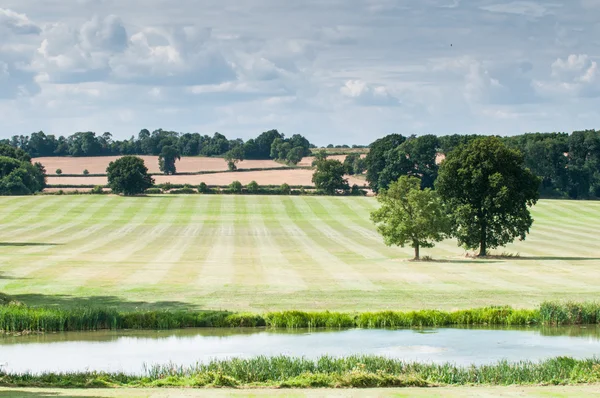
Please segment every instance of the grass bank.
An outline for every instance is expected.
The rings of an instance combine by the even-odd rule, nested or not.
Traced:
[[[0,307],[0,330],[10,333],[33,332],[79,331],[107,329],[152,329],[159,330],[196,327],[264,327],[287,328],[397,328],[481,325],[505,325],[509,326],[532,325],[575,325],[600,323],[600,303],[559,303],[545,302],[537,309],[527,310],[508,307],[490,307],[449,312],[445,311],[429,310],[402,312],[389,311],[356,313],[284,311],[261,314],[237,313],[222,311],[122,311],[110,308],[76,308],[70,309],[29,307],[16,305],[8,305]]]
[[[463,367],[450,364],[427,364],[413,363],[373,356],[353,356],[342,358],[322,357],[316,360],[281,356],[243,359],[216,360],[206,364],[199,364],[189,367],[179,367],[174,365],[156,366],[146,369],[143,375],[135,376],[119,373],[96,373],[44,374],[40,375],[0,373],[0,387],[59,387],[82,388],[105,387],[236,387],[323,388],[425,387],[449,385],[455,386],[468,385],[524,385],[543,384],[547,385],[594,383],[600,382],[600,359],[575,360],[564,356],[536,363],[528,361],[512,363],[502,361],[492,365]]]

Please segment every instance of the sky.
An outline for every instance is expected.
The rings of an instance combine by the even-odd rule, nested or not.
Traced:
[[[434,134],[473,133],[511,135],[539,131],[570,131],[600,127],[600,0],[526,1],[459,0],[161,0],[1,0],[0,5],[0,138],[42,130],[48,134],[68,135],[78,131],[110,132],[117,138],[127,138],[145,128],[212,134],[217,131],[229,137],[246,139],[275,128],[287,136],[300,133],[316,144],[367,144],[386,134]]]

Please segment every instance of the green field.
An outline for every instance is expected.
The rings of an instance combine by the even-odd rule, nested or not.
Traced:
[[[347,311],[361,310],[441,308],[452,309],[506,304],[518,307],[532,307],[547,299],[595,300],[600,292],[600,250],[596,238],[596,226],[600,220],[600,202],[542,201],[534,208],[535,223],[528,239],[500,250],[520,254],[521,258],[476,260],[467,259],[463,250],[450,239],[421,254],[434,256],[439,262],[410,262],[412,248],[387,248],[369,220],[369,212],[377,207],[376,199],[349,197],[310,197],[198,195],[124,198],[115,196],[91,196],[0,197],[0,290],[28,304],[77,306],[82,304],[115,305],[124,308],[181,308],[265,311],[283,309],[325,309]]]

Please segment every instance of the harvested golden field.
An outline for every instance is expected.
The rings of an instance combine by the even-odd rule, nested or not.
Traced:
[[[108,166],[110,162],[120,158],[120,156],[104,156],[100,157],[46,157],[34,158],[32,162],[41,162],[45,167],[48,174],[54,174],[57,169],[61,169],[63,174],[83,174],[83,170],[87,169],[92,174],[105,174]],[[177,171],[181,172],[218,171],[228,169],[227,164],[223,158],[195,157],[183,157],[176,163]],[[238,163],[238,169],[261,168],[274,168],[283,167],[286,165],[270,160],[247,160]],[[160,173],[157,156],[139,156],[145,163],[151,173]]]
[[[238,181],[245,185],[255,180],[259,185],[280,185],[284,183],[291,185],[296,185],[313,186],[312,180],[313,170],[301,169],[291,169],[289,170],[271,170],[240,172],[229,172],[198,175],[157,175],[153,177],[157,184],[169,182],[173,184],[188,184],[197,185],[203,182],[209,185],[228,185],[234,181]],[[96,177],[48,177],[47,181],[49,185],[107,185],[107,177],[100,176]],[[352,176],[346,176],[350,185],[356,184],[361,187],[365,185],[366,181]]]

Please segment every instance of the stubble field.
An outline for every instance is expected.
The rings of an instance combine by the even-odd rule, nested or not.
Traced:
[[[113,305],[125,308],[154,307],[267,311],[281,309],[323,309],[347,311],[393,309],[453,309],[506,304],[518,307],[532,307],[547,299],[595,300],[600,292],[600,253],[596,241],[596,227],[600,219],[600,202],[540,201],[533,212],[536,221],[528,240],[510,246],[503,251],[520,254],[521,258],[472,260],[451,239],[422,254],[435,256],[436,262],[410,262],[412,248],[386,247],[369,220],[369,212],[378,207],[374,198],[198,195],[188,196],[171,195],[129,198],[114,196],[63,196],[1,197],[0,205],[0,290],[28,304],[77,306],[82,304]]]

